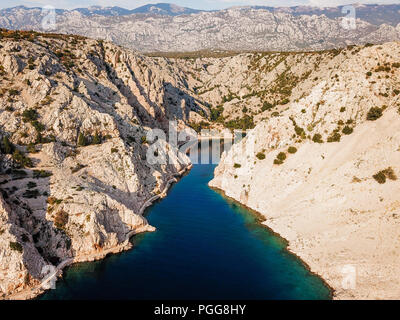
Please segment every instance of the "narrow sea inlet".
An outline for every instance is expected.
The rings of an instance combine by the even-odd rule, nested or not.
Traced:
[[[330,299],[330,291],[321,279],[310,273],[300,260],[288,252],[283,241],[259,223],[256,216],[238,204],[226,198],[220,193],[209,188],[207,184],[212,179],[215,165],[194,165],[192,171],[177,184],[172,187],[166,199],[155,204],[147,210],[146,216],[150,224],[157,228],[157,232],[140,235],[134,238],[134,250],[111,256],[101,261],[73,265],[64,271],[64,277],[57,282],[57,288],[46,293],[39,299]]]

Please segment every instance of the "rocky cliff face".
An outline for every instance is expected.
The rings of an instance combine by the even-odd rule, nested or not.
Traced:
[[[177,154],[177,161],[170,164],[151,164],[146,160],[149,144],[145,137],[150,128],[168,128],[168,120],[175,120],[179,128],[185,128],[192,109],[201,108],[186,92],[186,85],[181,73],[168,65],[168,61],[155,61],[108,43],[77,37],[37,34],[29,32],[15,34],[3,30],[0,42],[0,122],[1,134],[0,258],[0,298],[27,298],[35,296],[41,290],[33,291],[46,274],[47,266],[56,266],[64,262],[88,261],[101,258],[111,252],[117,252],[130,248],[129,237],[139,232],[154,230],[142,215],[145,207],[158,197],[163,197],[167,188],[190,164],[189,159],[166,141],[157,152],[165,154]]]
[[[398,5],[387,5],[355,6],[357,21],[355,29],[344,28],[342,23],[344,15],[341,7],[324,9],[308,7],[279,8],[257,7],[240,7],[217,11],[204,12],[171,6],[163,7],[151,6],[132,11],[116,8],[96,8],[56,11],[56,25],[51,31],[56,32],[76,34],[112,41],[120,45],[144,52],[163,51],[192,51],[208,49],[256,51],[273,51],[320,50],[352,44],[376,43],[400,39]],[[0,26],[4,28],[43,31],[42,22],[47,20],[48,12],[37,8],[16,7],[0,11]]]
[[[400,201],[399,194],[400,154],[399,150],[400,106],[399,95],[400,91],[399,70],[400,43],[388,43],[381,46],[358,48],[354,51],[345,51],[326,60],[292,91],[298,97],[276,116],[260,122],[241,143],[234,145],[230,152],[224,155],[209,186],[222,189],[226,194],[262,214],[266,219],[264,223],[289,241],[289,249],[302,258],[310,267],[312,271],[322,276],[335,290],[335,298],[368,299],[398,299],[400,228],[399,230]]]

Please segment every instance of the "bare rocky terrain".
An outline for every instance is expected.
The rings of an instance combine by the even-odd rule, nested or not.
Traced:
[[[71,10],[56,10],[55,25],[48,29],[43,29],[43,21],[47,27],[51,18],[48,11],[43,12],[41,8],[16,7],[0,10],[0,28],[45,31],[74,34],[112,41],[117,44],[142,52],[216,50],[263,51],[279,51],[322,50],[354,44],[381,43],[400,39],[399,5],[354,5],[357,20],[354,28],[344,27],[343,18],[347,16],[348,11],[342,12],[342,7],[326,8],[304,7],[281,8],[263,7],[235,7],[223,10],[211,11],[201,11],[164,4],[158,4],[131,10],[115,7],[106,8],[96,7]]]

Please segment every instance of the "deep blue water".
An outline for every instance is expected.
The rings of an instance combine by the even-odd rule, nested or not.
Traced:
[[[311,274],[298,259],[286,251],[284,241],[258,223],[256,216],[238,204],[226,198],[206,185],[213,177],[214,165],[195,165],[190,173],[171,189],[167,198],[149,208],[146,214],[150,224],[157,228],[157,232],[140,235],[132,240],[135,245],[133,250],[108,257],[102,261],[77,264],[66,269],[63,279],[57,282],[57,289],[44,294],[40,299],[330,299],[330,291],[319,278]]]

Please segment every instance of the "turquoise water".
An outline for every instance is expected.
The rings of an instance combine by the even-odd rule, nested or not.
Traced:
[[[311,274],[298,259],[285,250],[285,245],[281,239],[258,223],[256,216],[241,206],[208,187],[207,183],[212,179],[215,165],[195,165],[190,173],[171,189],[167,198],[149,208],[147,212],[147,218],[151,224],[157,228],[157,232],[140,235],[132,239],[135,245],[133,250],[108,257],[102,261],[78,264],[66,269],[63,279],[57,282],[57,289],[48,292],[39,299],[330,299],[330,291],[319,278]]]

